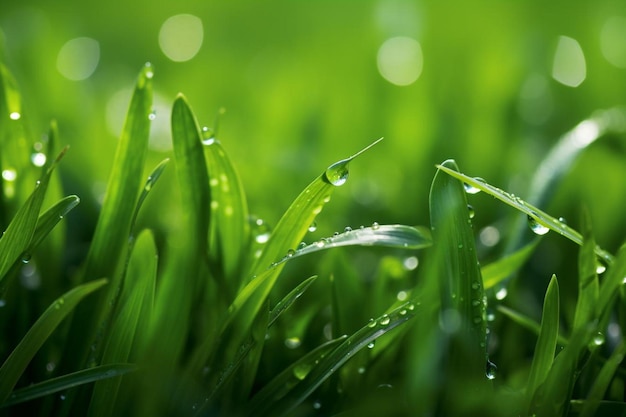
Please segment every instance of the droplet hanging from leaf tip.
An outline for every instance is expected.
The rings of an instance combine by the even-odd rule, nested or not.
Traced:
[[[329,166],[326,170],[324,174],[324,179],[331,184],[335,186],[340,186],[344,184],[347,180],[349,175],[348,164],[350,161],[350,159],[340,161]]]

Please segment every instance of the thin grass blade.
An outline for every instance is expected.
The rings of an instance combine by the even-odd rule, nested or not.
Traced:
[[[536,239],[518,250],[491,263],[481,268],[481,272],[483,279],[485,289],[493,288],[502,283],[509,276],[521,268],[524,264],[531,256],[540,240]]]
[[[162,161],[156,166],[148,177],[140,194],[138,198],[136,206],[132,217],[131,224],[131,229],[134,228],[138,214],[146,198],[157,182],[170,161],[168,157]]]
[[[6,407],[36,399],[82,385],[97,381],[120,376],[127,374],[136,370],[137,366],[130,364],[109,364],[91,368],[54,378],[13,391],[9,397],[0,407]]]
[[[69,291],[54,301],[33,325],[24,337],[5,361],[0,370],[0,403],[4,402],[9,396],[13,388],[29,363],[35,354],[62,320],[71,313],[79,302],[88,295],[105,285],[107,281],[103,279],[84,284],[79,286]]]
[[[297,286],[278,302],[270,312],[268,324],[268,327],[271,327],[274,323],[280,316],[283,313],[300,297],[304,294],[309,287],[317,278],[317,276],[312,276],[302,282]]]
[[[601,323],[607,323],[610,313],[615,302],[610,302],[617,298],[619,288],[623,285],[626,275],[626,244],[623,244],[620,248],[613,265],[606,270],[605,276],[601,283],[596,308],[596,317],[601,318]]]
[[[502,313],[514,322],[538,336],[541,328],[539,323],[532,319],[508,307],[499,304],[496,308],[498,312]],[[558,339],[558,345],[566,345],[570,342],[567,338],[559,334]]]
[[[591,229],[590,219],[588,213],[584,210],[582,218],[583,241],[579,251],[578,264],[579,275],[578,284],[578,297],[576,305],[573,327],[573,331],[587,326],[595,317],[595,312],[599,295],[599,285],[597,271],[598,262],[594,253],[595,241]]]
[[[541,324],[532,362],[528,382],[526,387],[527,411],[530,411],[531,402],[537,389],[545,380],[551,368],[555,355],[559,331],[559,288],[557,278],[553,274],[547,289],[544,302]]]
[[[44,212],[39,218],[37,222],[37,226],[34,232],[33,237],[27,251],[29,253],[33,251],[66,215],[80,203],[79,196],[71,195],[59,200],[55,205]]]

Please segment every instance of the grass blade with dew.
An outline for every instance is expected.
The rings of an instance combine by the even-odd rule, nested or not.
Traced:
[[[268,323],[268,327],[271,327],[274,323],[280,316],[283,313],[302,295],[317,278],[317,276],[313,276],[303,281],[297,286],[278,302],[270,312]]]
[[[86,369],[69,374],[54,378],[13,391],[9,397],[0,407],[6,407],[32,400],[96,381],[124,375],[128,373],[133,372],[137,369],[136,365],[130,364],[108,364]]]
[[[312,350],[293,363],[275,377],[257,393],[246,407],[247,410],[246,415],[253,416],[264,415],[272,404],[282,398],[308,375],[312,368],[330,352],[347,339],[346,335],[337,338],[329,341]]]
[[[447,363],[443,365],[448,382],[446,388],[446,395],[453,396],[461,385],[471,384],[471,388],[476,395],[485,395],[484,389],[490,387],[489,380],[494,378],[493,370],[487,357],[486,346],[486,305],[481,274],[476,255],[475,240],[468,208],[466,193],[462,184],[443,172],[437,171],[433,180],[430,193],[430,213],[438,277],[440,287],[442,328],[448,339],[448,350],[445,356]],[[453,160],[448,160],[438,167],[447,171],[456,172],[458,168]],[[448,398],[444,398],[443,407],[454,406]]]
[[[230,305],[227,316],[222,323],[221,332],[234,322],[231,348],[225,350],[235,351],[242,343],[247,336],[252,323],[274,285],[285,263],[276,263],[296,248],[308,231],[308,229],[330,198],[335,188],[342,185],[347,181],[349,173],[348,166],[351,161],[383,139],[379,139],[359,152],[348,158],[335,163],[330,166],[317,178],[301,192],[281,218],[252,269],[250,281],[239,291],[236,298]],[[196,369],[202,369],[212,353],[213,337],[211,334],[196,351],[190,366]]]
[[[259,415],[272,416],[286,416],[301,403],[325,381],[338,370],[359,351],[375,340],[414,317],[416,313],[415,303],[407,302],[396,309],[372,321],[350,336],[332,351],[319,360],[302,380],[284,397],[270,405],[265,413]]]
[[[110,286],[90,303],[79,306],[73,318],[69,334],[68,346],[73,346],[62,362],[62,370],[74,369],[94,360],[88,357],[93,351],[96,355],[101,354],[101,346],[97,335],[102,332],[101,325],[110,313],[119,289],[121,276],[116,274],[121,262],[125,261],[131,224],[138,196],[142,186],[142,177],[147,150],[152,109],[152,85],[153,69],[150,64],[146,64],[138,76],[116,151],[113,167],[108,182],[105,197],[82,273],[82,280],[98,277],[106,277],[111,279]],[[95,343],[95,352],[89,348]]]
[[[545,297],[539,335],[536,344],[527,384],[526,389],[526,393],[527,415],[529,415],[532,400],[537,389],[545,380],[549,372],[553,362],[556,350],[559,331],[559,288],[557,278],[553,275],[548,286]]]
[[[152,189],[157,182],[171,159],[166,158],[157,165],[152,171],[148,177],[140,194],[137,200],[137,203],[132,217],[131,224],[131,234],[133,229],[135,226],[136,220],[140,210],[145,200]]]
[[[59,154],[54,162],[37,183],[35,189],[25,203],[18,211],[5,231],[0,239],[0,298],[4,292],[5,284],[3,282],[7,273],[14,263],[22,257],[28,258],[31,254],[25,253],[30,244],[35,232],[40,211],[50,179],[52,173],[56,165],[66,152],[67,148]]]
[[[39,218],[37,222],[37,226],[30,245],[27,250],[28,253],[32,252],[67,214],[80,203],[79,196],[72,195],[64,198],[59,201],[53,206],[44,212]]]
[[[214,132],[204,128],[203,133],[204,152],[210,177],[209,182],[211,189],[211,216],[214,220],[210,228],[210,244],[213,263],[224,277],[229,286],[229,294],[234,294],[244,282],[241,277],[250,265],[246,265],[250,235],[249,217],[247,203],[242,184],[235,169],[219,141],[214,136]]]
[[[103,364],[114,363],[131,363],[131,351],[138,348],[138,344],[145,343],[142,339],[142,331],[149,325],[156,280],[157,255],[153,234],[145,229],[138,237],[133,247],[116,310],[101,361]],[[114,415],[114,408],[119,388],[122,382],[121,378],[111,378],[95,383],[88,412],[89,416],[107,416]],[[144,327],[139,326],[143,321]]]
[[[481,272],[483,279],[485,289],[491,289],[501,283],[514,272],[520,269],[531,256],[540,240],[539,239],[535,239],[520,249],[491,263],[481,268]]]
[[[582,222],[583,237],[583,241],[579,250],[578,263],[578,296],[575,311],[573,327],[574,332],[579,329],[588,326],[591,321],[595,319],[595,312],[599,295],[599,286],[597,270],[598,264],[594,250],[596,246],[594,238],[592,233],[589,215],[587,211],[583,211],[581,218]]]
[[[600,318],[601,323],[607,323],[613,306],[619,294],[619,289],[624,283],[626,275],[626,244],[623,244],[618,251],[615,261],[607,270],[601,283],[596,308],[596,317]]]
[[[36,353],[63,319],[74,310],[76,306],[81,300],[107,283],[105,279],[101,279],[81,285],[69,291],[54,301],[31,327],[27,333],[5,361],[0,370],[0,404],[6,400],[28,364]]]
[[[602,367],[584,403],[579,417],[591,417],[595,415],[607,415],[605,414],[596,414],[597,409],[607,390],[616,372],[623,360],[626,353],[626,342],[622,340]]]
[[[476,188],[496,198],[527,215],[531,227],[545,233],[548,229],[553,230],[579,245],[582,245],[582,235],[578,232],[563,222],[551,216],[534,206],[526,202],[520,198],[491,185],[479,178],[473,178],[444,166],[437,164],[437,168],[468,185]],[[613,262],[613,256],[608,252],[597,246],[596,245],[595,250],[596,255],[609,264]]]

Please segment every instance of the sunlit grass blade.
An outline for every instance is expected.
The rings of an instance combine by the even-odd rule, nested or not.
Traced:
[[[473,178],[444,166],[437,165],[437,168],[456,178],[464,183],[483,191],[520,211],[529,217],[529,221],[553,230],[579,245],[582,245],[582,235],[571,227],[518,197],[491,185],[479,178]],[[595,254],[609,264],[613,262],[613,256],[608,252],[597,246],[595,246]]]
[[[150,116],[152,109],[152,84],[153,70],[150,64],[146,64],[138,76],[118,145],[103,204],[82,273],[83,280],[104,277],[111,279],[111,283],[105,291],[97,296],[93,302],[79,306],[72,320],[69,345],[77,347],[63,363],[68,371],[72,366],[83,366],[88,360],[89,345],[95,342],[97,350],[91,354],[101,354],[101,345],[95,338],[101,324],[110,312],[119,290],[121,275],[116,273],[121,263],[126,260],[126,253],[131,224],[138,196],[142,186],[142,177],[147,150],[150,127]]]
[[[616,372],[623,360],[626,353],[626,343],[622,340],[602,367],[596,378],[587,398],[583,405],[580,417],[590,417],[594,416],[599,405]]]
[[[247,415],[252,416],[256,416],[263,415],[273,403],[288,394],[291,389],[306,377],[311,370],[327,354],[345,340],[348,337],[345,335],[329,341],[312,350],[293,363],[275,377],[254,396],[247,407]]]
[[[210,229],[211,249],[213,261],[232,287],[233,293],[243,282],[242,277],[248,266],[246,257],[250,241],[250,230],[248,208],[242,184],[235,169],[219,141],[207,132],[204,138],[204,151],[209,172],[211,191],[211,215],[214,219]]]
[[[558,282],[555,275],[553,275],[547,289],[544,302],[541,324],[532,362],[526,390],[527,406],[527,411],[530,411],[531,402],[537,389],[544,381],[548,374],[553,362],[555,356],[559,330],[559,289]]]
[[[77,304],[86,296],[105,285],[107,281],[103,279],[81,285],[69,291],[54,301],[33,325],[24,337],[5,361],[0,370],[0,403],[4,402],[9,396],[13,388],[29,363],[35,354],[62,320],[73,311]]]
[[[137,203],[132,217],[131,224],[131,228],[134,228],[137,216],[145,200],[152,189],[157,182],[170,161],[168,157],[162,161],[156,166],[148,177],[140,194],[137,200]]]
[[[578,264],[578,271],[579,275],[578,284],[578,295],[575,312],[573,327],[574,332],[578,329],[585,327],[595,318],[595,312],[599,295],[599,285],[597,271],[598,262],[594,253],[595,241],[592,234],[590,220],[589,216],[587,212],[583,212],[582,221],[583,241],[579,251]]]
[[[136,370],[137,366],[130,364],[109,364],[86,369],[69,374],[54,378],[13,391],[9,397],[0,407],[6,407],[36,399],[41,397],[100,380],[121,376]]]
[[[540,240],[536,239],[513,253],[503,257],[481,268],[481,272],[483,279],[485,289],[489,289],[494,287],[501,283],[512,274],[521,268],[524,264],[531,256]]]
[[[35,189],[27,200],[25,204],[20,208],[0,239],[0,295],[2,294],[4,285],[3,281],[7,272],[11,267],[24,253],[30,244],[36,229],[40,210],[43,202],[53,169],[64,154],[64,150],[37,183]]]
[[[36,248],[55,227],[68,213],[80,203],[79,197],[72,195],[64,198],[59,201],[52,207],[45,211],[39,218],[37,222],[37,226],[27,252],[32,252],[33,249]]]
[[[271,327],[274,323],[280,316],[283,313],[302,295],[317,278],[317,276],[313,276],[303,281],[297,286],[278,302],[270,312],[268,323],[268,327]]]
[[[476,255],[474,234],[471,224],[466,195],[463,185],[450,176],[438,171],[432,183],[430,194],[430,213],[435,253],[438,267],[442,315],[443,328],[449,335],[450,342],[446,370],[446,374],[450,381],[452,392],[458,388],[455,384],[472,382],[471,389],[479,391],[487,385],[488,380],[484,373],[487,365],[486,340],[486,308],[481,274]],[[455,161],[447,160],[440,167],[455,172],[457,168]]]
[[[417,312],[414,302],[407,302],[396,309],[372,321],[350,336],[331,352],[324,356],[309,372],[289,393],[279,400],[273,403],[263,415],[272,416],[282,416],[287,415],[313,392],[351,358],[359,351],[375,340],[414,317]]]
[[[146,230],[139,235],[134,245],[123,284],[116,311],[103,354],[101,362],[105,364],[110,363],[125,363],[132,362],[131,353],[133,348],[137,349],[137,345],[142,342],[141,337],[149,324],[155,288],[157,259],[156,250],[152,233]],[[96,382],[89,408],[89,416],[105,416],[112,415],[117,395],[121,382],[121,378],[113,378]],[[144,326],[140,327],[142,321]]]

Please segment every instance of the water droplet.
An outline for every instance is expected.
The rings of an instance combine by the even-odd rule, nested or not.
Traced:
[[[298,244],[298,249],[300,250],[306,247],[308,245],[304,242],[300,242],[299,246]]]
[[[381,326],[387,326],[390,322],[391,321],[389,316],[385,314],[381,317],[380,322],[379,320]]]
[[[339,234],[339,232],[335,232],[334,231],[333,236],[338,236]]]
[[[606,270],[606,265],[604,264],[599,260],[597,260],[596,268],[596,272],[597,274],[601,274],[605,272]]]
[[[503,287],[496,292],[495,296],[497,300],[502,300],[506,298],[508,294],[507,288]]]
[[[15,181],[17,176],[17,174],[15,170],[13,169],[6,169],[2,171],[2,178],[6,181]]]
[[[375,341],[371,341],[373,342],[368,343],[367,347],[370,349],[373,349],[375,346]]]
[[[413,311],[415,309],[415,305],[412,303],[410,303],[406,305],[406,308],[411,311]],[[418,304],[419,306],[419,303]]]
[[[344,228],[344,232],[351,232],[352,230],[353,229],[349,226],[347,226]]]
[[[368,322],[368,327],[372,328],[376,327],[377,323],[377,321],[373,319],[370,319],[369,324]]]
[[[594,336],[592,341],[595,346],[601,346],[605,341],[605,336],[600,332],[599,332]]]
[[[27,264],[29,263],[31,258],[31,254],[27,253],[26,253],[22,255],[22,260],[21,258],[22,263]]]
[[[294,256],[295,254],[295,250],[291,249],[290,248],[287,252],[286,257],[288,257],[289,258]]]
[[[348,164],[349,160],[343,160],[329,166],[326,170],[324,174],[324,179],[331,184],[335,186],[340,186],[344,184],[347,180],[349,175]]]
[[[486,368],[486,377],[491,380],[495,379],[496,377],[497,370],[497,366],[492,362],[488,360],[487,359]]]
[[[463,183],[465,191],[469,194],[476,194],[481,191],[480,189],[470,184],[466,183]],[[483,179],[479,177],[475,177],[474,180],[482,182],[484,182],[484,180]]]
[[[403,316],[407,314],[407,310],[403,309],[402,308],[399,312],[400,315]]]
[[[373,222],[371,227],[373,231],[374,230],[378,230],[380,227],[379,223],[375,222]]]
[[[296,337],[292,337],[287,339],[284,341],[286,347],[290,349],[294,349],[298,348],[301,344],[301,342],[300,338]]]
[[[397,294],[396,298],[400,301],[405,301],[408,297],[408,295],[406,291],[399,291]]]
[[[411,256],[404,259],[403,264],[404,268],[410,271],[414,270],[418,267],[419,263],[419,259],[415,256]]]
[[[299,380],[303,380],[309,372],[311,368],[310,364],[300,364],[296,366],[295,366],[293,370],[293,373],[295,377]]]
[[[60,398],[60,400],[64,401],[66,398],[67,397],[63,394],[61,394],[59,398]]]
[[[40,167],[44,166],[46,162],[47,158],[45,154],[40,152],[36,152],[36,153],[31,154],[31,161],[35,166]]]
[[[358,368],[357,371],[360,374],[364,374],[366,370],[367,369],[363,366],[362,366]]]
[[[21,118],[21,114],[18,112],[11,112],[9,116],[11,120],[19,120]]]
[[[467,209],[468,207],[469,217],[471,219],[473,219],[475,215],[475,211],[473,207],[474,206],[472,206],[468,204]]]
[[[567,224],[567,220],[563,217],[559,217],[558,220],[558,221],[563,224]]]
[[[544,235],[549,232],[550,229],[544,225],[540,223],[533,217],[529,215],[528,218],[528,222],[529,226],[534,233],[538,235]]]
[[[315,243],[317,247],[321,248],[325,246],[325,242],[322,238],[322,240],[320,240]]]
[[[152,79],[154,75],[154,73],[152,69],[152,65],[150,62],[146,62],[145,66],[146,68],[145,76],[149,79]]]
[[[313,408],[317,410],[321,409],[321,405],[322,406],[320,401],[314,401],[313,404]]]
[[[471,285],[471,286],[473,290],[477,290],[480,289],[480,283],[478,281],[474,281]]]
[[[311,232],[315,232],[317,229],[317,225],[314,221],[308,228],[308,231]]]

